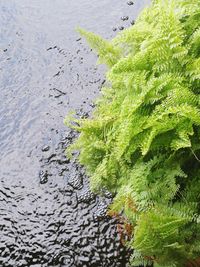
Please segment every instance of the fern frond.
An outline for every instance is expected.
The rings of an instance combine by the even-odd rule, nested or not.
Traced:
[[[115,196],[110,207],[112,212],[117,212],[135,228],[127,245],[134,250],[131,262],[132,266],[153,264],[154,267],[181,267],[191,260],[197,258],[200,254],[200,147],[199,143],[200,137],[200,0],[153,0],[151,5],[142,12],[134,26],[120,33],[111,41],[104,40],[99,36],[79,29],[80,34],[84,36],[94,50],[98,53],[100,61],[107,64],[109,68],[106,74],[107,81],[97,102],[91,118],[77,120],[70,117],[67,124],[76,129],[80,134],[75,143],[69,148],[70,152],[80,151],[78,158],[80,163],[84,165],[90,177],[90,183],[93,191],[101,192],[102,187],[114,192]]]
[[[117,63],[118,59],[119,60],[121,52],[119,48],[117,48],[114,46],[109,42],[105,40],[101,37],[98,35],[91,33],[93,32],[88,32],[80,28],[77,29],[77,30],[81,36],[83,36],[91,46],[98,54],[100,58],[100,63],[104,63],[108,65],[110,67]]]

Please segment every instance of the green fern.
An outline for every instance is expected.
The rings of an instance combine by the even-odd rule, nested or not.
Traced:
[[[120,213],[131,223],[134,230],[130,240],[126,245],[134,249],[131,261],[132,266],[145,265],[181,267],[188,261],[200,257],[200,146],[199,142],[200,138],[200,0],[154,0],[151,5],[142,12],[134,26],[120,33],[112,40],[108,41],[92,33],[79,29],[79,33],[84,36],[94,50],[98,53],[100,62],[107,64],[108,68],[106,75],[107,81],[100,97],[96,103],[96,107],[91,118],[83,119],[75,119],[68,117],[68,123],[80,133],[78,139],[67,151],[80,150],[79,162],[86,167],[92,190],[100,192],[102,188],[106,188],[116,194],[110,209],[114,212]]]

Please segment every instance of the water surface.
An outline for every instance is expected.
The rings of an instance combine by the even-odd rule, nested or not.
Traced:
[[[104,198],[100,198],[92,194],[89,190],[88,180],[83,171],[75,162],[69,162],[64,155],[64,149],[74,139],[74,134],[63,125],[63,119],[70,110],[77,110],[81,114],[90,112],[93,101],[99,93],[100,86],[104,80],[104,67],[95,65],[96,57],[74,30],[79,26],[100,34],[107,38],[112,38],[121,29],[130,25],[142,8],[150,2],[149,0],[135,0],[134,5],[122,0],[103,0],[99,1],[79,0],[0,0],[0,159],[0,266],[65,266],[69,267],[78,266],[126,266],[127,252],[120,243],[120,237],[116,230],[116,220],[106,217],[106,207],[111,200],[109,194]]]

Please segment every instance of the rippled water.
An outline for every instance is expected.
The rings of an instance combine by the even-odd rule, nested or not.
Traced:
[[[116,220],[106,217],[106,209],[112,198],[109,194],[103,199],[90,193],[88,182],[83,170],[74,162],[69,162],[64,155],[64,149],[73,139],[75,134],[63,126],[63,119],[70,110],[78,110],[82,114],[90,112],[92,108],[92,101],[98,93],[104,78],[104,67],[95,67],[96,58],[84,42],[79,37],[74,30],[76,26],[80,26],[109,38],[115,35],[118,30],[127,27],[135,19],[138,13],[150,0],[135,0],[134,6],[129,0],[129,5],[123,0],[103,0],[99,1],[79,0],[0,0],[0,158],[0,266],[33,266],[37,267],[56,266],[76,267],[81,266],[125,266],[128,254],[120,243],[120,238],[116,230]]]

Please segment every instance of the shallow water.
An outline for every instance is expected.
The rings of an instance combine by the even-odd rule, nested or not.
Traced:
[[[104,266],[125,266],[127,261],[128,253],[120,243],[120,237],[116,230],[116,220],[106,217],[106,209],[112,198],[109,194],[103,199],[90,193],[88,182],[83,170],[74,162],[69,162],[64,155],[64,149],[74,139],[74,134],[63,125],[63,119],[70,110],[78,110],[82,114],[90,112],[92,108],[92,102],[99,93],[100,86],[104,80],[104,67],[95,65],[96,58],[83,40],[79,38],[74,29],[79,26],[98,33],[107,38],[114,36],[119,29],[129,26],[143,7],[148,4],[151,0],[135,0],[134,5],[128,5],[126,1],[103,0],[99,1],[47,0],[0,0],[0,156],[0,266],[33,266],[37,267],[46,266]]]

